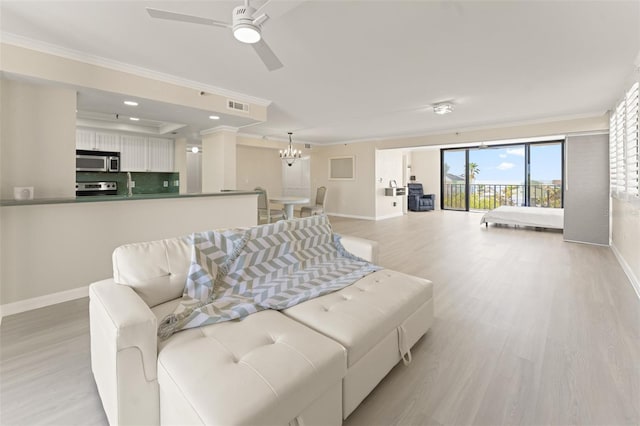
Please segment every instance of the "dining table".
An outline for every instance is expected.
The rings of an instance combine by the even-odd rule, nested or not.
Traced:
[[[294,216],[294,205],[306,204],[309,203],[309,198],[305,197],[291,196],[269,196],[269,202],[271,203],[284,205],[284,209],[285,215],[287,219],[292,219]]]

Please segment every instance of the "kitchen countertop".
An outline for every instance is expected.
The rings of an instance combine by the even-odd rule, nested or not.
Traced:
[[[70,198],[46,198],[27,200],[16,200],[10,199],[4,200],[0,200],[0,206],[15,206],[32,205],[55,204],[81,203],[94,202],[129,201],[167,199],[174,199],[223,196],[245,195],[258,194],[257,192],[250,190],[229,190],[220,192],[212,193],[184,194],[174,193],[138,194],[134,194],[130,197],[125,195],[111,195],[85,196]]]

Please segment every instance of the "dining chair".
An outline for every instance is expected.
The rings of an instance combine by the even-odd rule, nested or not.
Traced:
[[[310,206],[303,206],[301,209],[300,216],[302,217],[306,214],[310,216],[314,215],[323,214],[325,206],[327,189],[323,185],[317,189],[315,204]]]
[[[269,201],[267,190],[261,187],[255,187],[254,191],[258,192],[258,224],[262,223],[263,220],[266,223],[270,223],[274,220],[286,219],[285,214],[283,210],[271,209],[269,207]]]

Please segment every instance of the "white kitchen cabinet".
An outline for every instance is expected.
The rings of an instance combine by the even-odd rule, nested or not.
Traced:
[[[148,165],[149,171],[160,172],[174,172],[174,141],[169,139],[148,137],[148,142],[149,160]]]
[[[117,133],[95,132],[95,148],[100,151],[121,152],[121,136]]]
[[[95,150],[95,140],[96,132],[92,130],[85,129],[81,129],[77,128],[76,131],[76,149],[83,150]]]
[[[76,149],[121,152],[120,171],[149,172],[174,172],[174,141],[170,139],[133,135],[122,134],[90,129],[76,128]]]
[[[148,138],[143,136],[121,135],[121,162],[120,167],[121,171],[145,172],[149,170],[148,161]]]
[[[120,134],[114,133],[102,132],[88,129],[76,128],[76,149],[85,150],[92,150],[103,151],[120,152],[121,148]]]

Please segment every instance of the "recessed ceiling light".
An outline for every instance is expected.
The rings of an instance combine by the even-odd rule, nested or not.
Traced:
[[[124,101],[124,104],[130,106],[137,106],[139,105],[138,102],[132,101]]]
[[[219,120],[220,118],[219,116],[215,115],[211,115],[210,114],[209,119],[215,120]]]
[[[449,113],[453,111],[453,105],[450,103],[442,103],[438,104],[433,104],[433,109],[436,114],[443,115]]]
[[[139,121],[140,119],[136,117],[130,117],[129,119],[132,121]]]

